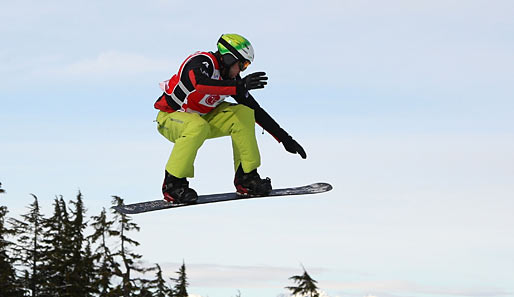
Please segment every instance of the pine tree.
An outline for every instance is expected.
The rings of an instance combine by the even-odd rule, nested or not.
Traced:
[[[44,251],[44,259],[43,272],[46,277],[41,293],[40,297],[55,296],[68,296],[67,293],[68,282],[70,278],[70,262],[72,246],[70,235],[70,224],[69,217],[63,197],[54,199],[54,212],[53,216],[45,220],[44,227],[46,236],[43,241],[45,246]]]
[[[136,292],[131,295],[134,297],[152,297],[154,296],[152,292],[149,288],[148,286],[148,282],[143,281],[143,282],[140,283],[139,288]]]
[[[35,200],[28,206],[29,212],[21,216],[22,220],[11,219],[10,222],[17,235],[17,243],[14,250],[16,251],[19,264],[22,268],[22,273],[24,276],[24,287],[31,291],[30,296],[34,297],[38,297],[42,284],[43,274],[42,276],[43,254],[42,240],[44,236],[43,229],[44,216],[41,214],[38,199],[35,195],[31,195]]]
[[[94,272],[92,254],[90,250],[87,250],[88,243],[85,237],[84,233],[87,223],[85,220],[85,214],[86,212],[82,198],[82,194],[79,192],[75,201],[71,201],[71,203],[74,207],[72,211],[71,209],[72,217],[69,222],[69,235],[71,240],[70,245],[71,250],[70,251],[69,273],[67,277],[67,295],[75,297],[90,297],[95,289],[93,286],[92,280],[94,277]]]
[[[15,268],[13,263],[14,261],[10,255],[8,254],[8,250],[13,244],[7,240],[7,236],[12,236],[15,232],[11,229],[7,228],[6,223],[6,216],[8,212],[7,207],[3,206],[0,206],[0,296],[5,297],[14,297],[23,296],[22,289],[18,281]]]
[[[303,267],[304,273],[301,275],[296,275],[289,278],[294,281],[297,286],[290,286],[285,288],[290,290],[292,295],[295,296],[320,297],[319,296],[318,288],[316,284],[318,282],[311,278],[309,274],[306,271]]]
[[[107,241],[109,237],[118,236],[119,232],[113,229],[114,221],[107,218],[105,207],[98,216],[93,216],[91,225],[95,230],[93,234],[89,236],[89,238],[93,244],[97,242],[97,247],[95,250],[94,260],[96,264],[97,268],[96,272],[98,277],[95,281],[95,285],[98,289],[98,296],[103,297],[116,296],[112,290],[111,281],[114,275],[115,271],[120,271],[119,263],[115,261],[112,253],[108,246]]]
[[[116,288],[121,292],[121,296],[126,297],[130,297],[131,293],[135,291],[134,283],[140,279],[137,278],[132,279],[131,273],[132,271],[144,273],[146,269],[142,267],[137,263],[141,258],[142,256],[131,251],[130,247],[133,246],[138,247],[140,243],[132,239],[127,236],[127,233],[131,231],[139,231],[140,229],[136,223],[133,223],[130,216],[113,211],[114,217],[114,221],[118,224],[118,228],[120,244],[120,249],[113,255],[120,258],[124,268],[124,272],[117,270],[116,275],[122,278],[122,283]],[[117,196],[113,196],[113,204],[118,206],[123,204],[123,199]]]
[[[159,264],[155,264],[155,268],[151,269],[156,271],[155,275],[155,279],[154,279],[149,282],[150,286],[150,287],[154,292],[153,297],[163,297],[172,296],[172,290],[167,286],[166,282],[163,277],[162,272],[162,270]]]
[[[83,271],[84,280],[83,281],[87,289],[83,292],[82,296],[99,296],[99,289],[96,285],[98,280],[97,271],[94,260],[95,260],[95,256],[92,251],[90,242],[86,240],[86,246],[84,252],[83,264],[82,266],[84,270]]]
[[[176,279],[171,279],[176,282],[176,283],[173,289],[173,296],[176,297],[186,297],[188,296],[187,289],[188,285],[186,271],[185,263],[183,262],[182,266],[180,268],[178,272],[177,270],[178,278]]]

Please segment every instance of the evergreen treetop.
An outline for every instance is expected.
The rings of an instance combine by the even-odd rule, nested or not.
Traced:
[[[42,241],[45,236],[43,226],[45,219],[41,212],[37,196],[31,194],[34,200],[28,207],[28,213],[21,215],[21,220],[10,218],[10,223],[15,231],[17,238],[16,246],[12,249],[15,253],[17,262],[20,267],[20,273],[24,275],[23,282],[24,286],[30,290],[32,297],[39,296],[44,278],[43,269],[43,262],[44,258]]]
[[[118,226],[117,229],[118,232],[117,237],[119,240],[119,249],[112,255],[116,258],[120,258],[124,272],[120,268],[114,273],[123,280],[117,288],[121,293],[121,296],[126,297],[130,297],[132,291],[136,288],[135,283],[141,280],[138,278],[132,278],[132,271],[143,273],[147,270],[138,263],[142,257],[142,256],[130,250],[132,246],[138,247],[140,243],[128,237],[128,233],[132,231],[139,231],[140,227],[136,223],[132,222],[132,218],[128,215],[117,212],[113,210],[115,224],[116,222]],[[117,196],[113,196],[113,205],[121,205],[124,203],[122,198]]]
[[[17,278],[16,271],[13,262],[14,262],[12,258],[9,254],[10,247],[14,244],[6,239],[13,235],[14,231],[6,226],[6,216],[8,212],[7,207],[3,206],[0,206],[0,296],[4,297],[14,297],[23,296],[22,286],[20,284]]]
[[[294,275],[288,279],[293,280],[296,286],[291,286],[285,287],[291,291],[292,296],[319,297],[319,291],[317,285],[316,286],[317,281],[312,278],[302,266],[304,273],[301,275]]]
[[[186,267],[184,261],[183,263],[177,272],[178,276],[176,279],[171,279],[176,282],[176,283],[173,289],[173,296],[176,297],[187,297],[188,295],[187,288],[189,284],[187,280]]]

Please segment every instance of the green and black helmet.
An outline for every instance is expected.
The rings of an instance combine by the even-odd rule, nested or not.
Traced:
[[[217,45],[218,50],[223,58],[223,63],[228,67],[232,66],[235,62],[239,62],[239,64],[241,71],[245,70],[254,60],[254,52],[253,48],[251,44],[247,39],[240,35],[236,34],[223,34],[219,39]]]

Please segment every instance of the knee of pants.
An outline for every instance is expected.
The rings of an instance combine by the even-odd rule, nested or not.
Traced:
[[[241,122],[247,124],[255,124],[255,119],[254,110],[251,108],[242,104],[238,104],[232,107],[234,107],[234,113],[237,117],[240,123]]]
[[[186,134],[191,137],[203,138],[206,139],[210,132],[210,127],[209,123],[199,116],[197,119],[188,123],[186,130],[184,134]]]

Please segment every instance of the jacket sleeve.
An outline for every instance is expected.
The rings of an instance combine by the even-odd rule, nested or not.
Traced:
[[[283,129],[279,125],[258,103],[248,91],[246,94],[239,94],[233,97],[238,103],[249,107],[253,109],[255,114],[255,119],[258,124],[265,130],[273,136],[278,142],[282,142],[288,137],[290,137],[288,133]]]
[[[189,85],[198,92],[206,94],[219,95],[236,95],[238,90],[238,85],[236,80],[217,80],[211,78],[214,72],[214,66],[212,62],[207,56],[199,55],[190,60],[184,67],[182,71],[182,78],[183,82],[186,86]]]

